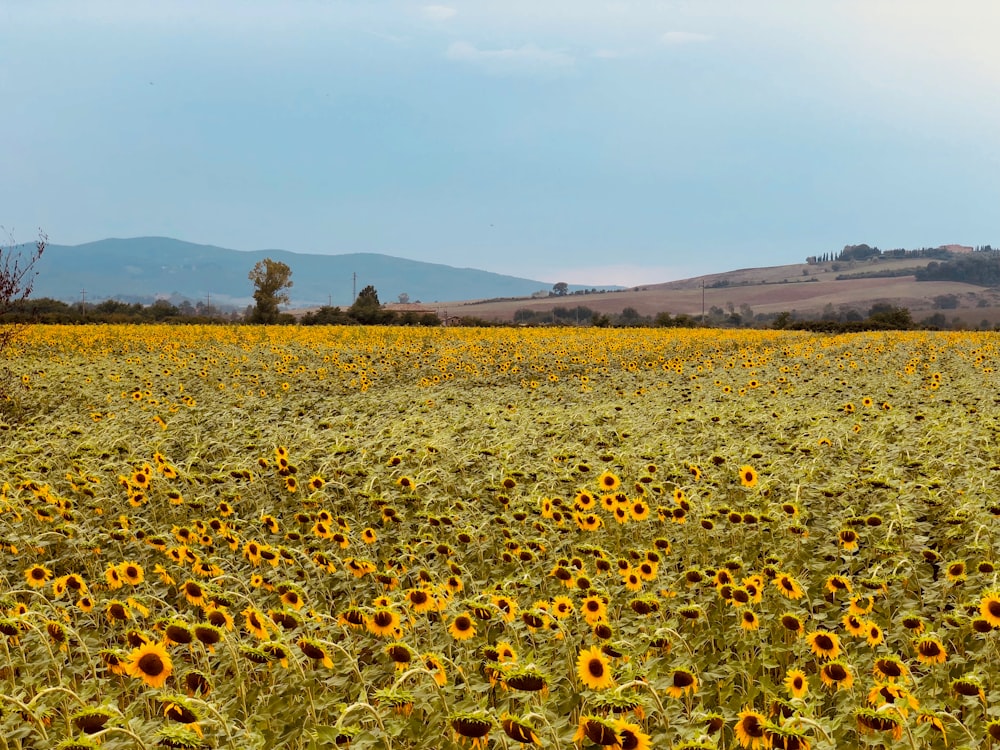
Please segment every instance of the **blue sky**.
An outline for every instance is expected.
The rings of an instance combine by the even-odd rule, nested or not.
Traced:
[[[375,252],[538,279],[593,284],[651,283],[743,267],[789,263],[861,241],[887,248],[959,243],[1000,245],[1000,44],[1000,4],[990,0],[619,0],[443,0],[439,2],[302,0],[1,0],[0,5],[0,141],[4,154],[0,188],[0,223],[23,242],[43,228],[54,243],[75,244],[108,237],[160,235],[243,250],[276,248],[315,253]]]

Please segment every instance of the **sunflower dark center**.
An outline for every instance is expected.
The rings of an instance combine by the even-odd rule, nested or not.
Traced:
[[[992,599],[987,602],[986,610],[991,616],[996,618],[1000,618],[1000,600]]]
[[[467,617],[463,615],[457,618],[455,622],[455,625],[458,630],[463,631],[468,630],[472,625],[471,620]]]
[[[199,641],[208,645],[214,645],[220,641],[220,634],[212,628],[203,627],[199,627],[195,629],[195,634]]]
[[[815,642],[818,648],[825,651],[832,650],[834,645],[831,637],[824,634],[816,636]]]
[[[742,722],[742,729],[746,735],[752,738],[758,738],[763,737],[764,733],[763,728],[757,716],[751,715],[744,718]]]
[[[31,572],[31,577],[36,580],[43,580],[45,577],[45,571],[40,568],[34,568]]]
[[[846,670],[842,665],[836,664],[830,664],[827,669],[827,674],[829,678],[835,681],[839,681],[844,680],[847,676]]]
[[[922,655],[929,657],[937,656],[940,652],[940,648],[936,642],[932,641],[925,641],[920,644],[918,649]]]
[[[896,678],[901,676],[902,671],[897,663],[887,660],[879,660],[877,663],[879,670],[884,676]]]
[[[151,677],[156,677],[162,674],[165,670],[165,665],[162,659],[158,654],[152,653],[146,653],[138,660],[137,665],[140,671],[144,674]]]
[[[694,676],[687,672],[683,671],[676,671],[673,675],[673,683],[675,687],[682,688],[686,688],[692,686],[695,680]]]
[[[593,677],[598,679],[603,677],[605,673],[605,668],[604,663],[599,659],[593,658],[588,661],[587,668],[588,673]]]

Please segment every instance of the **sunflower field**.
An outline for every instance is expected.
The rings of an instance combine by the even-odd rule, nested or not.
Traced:
[[[1000,348],[995,334],[910,332],[823,336],[779,331],[78,326],[29,328],[7,360],[0,414],[0,748],[261,748],[519,748],[656,750],[1000,747],[1000,443]]]

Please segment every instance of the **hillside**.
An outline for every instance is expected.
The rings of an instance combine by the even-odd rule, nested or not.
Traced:
[[[446,299],[521,297],[552,288],[553,283],[370,253],[334,255],[303,254],[278,249],[246,252],[158,237],[110,239],[74,246],[49,245],[37,267],[38,275],[33,294],[34,298],[49,297],[69,302],[80,300],[84,290],[88,301],[98,302],[110,298],[148,303],[158,298],[205,300],[210,294],[212,305],[230,305],[241,308],[251,303],[252,286],[247,277],[256,262],[266,257],[286,263],[292,270],[291,307],[300,308],[329,304],[347,306],[353,301],[352,292],[370,284],[376,287],[383,302],[397,299],[402,292],[427,304]]]
[[[597,313],[614,315],[632,307],[640,316],[653,316],[662,312],[700,316],[703,309],[710,315],[713,307],[729,313],[748,305],[754,315],[772,315],[788,310],[803,318],[817,317],[832,310],[839,315],[851,310],[864,314],[875,304],[885,303],[908,308],[916,320],[941,312],[950,323],[956,316],[969,326],[978,326],[985,320],[992,326],[1000,322],[1000,292],[993,288],[948,281],[918,282],[912,274],[891,277],[837,278],[866,273],[899,273],[925,266],[931,259],[882,259],[854,263],[832,262],[742,269],[700,277],[594,294],[577,293],[556,298],[479,302],[448,303],[449,312],[460,317],[476,317],[486,320],[513,320],[518,309],[545,312],[557,307],[573,309],[581,305]],[[940,307],[941,297],[957,302],[957,307]]]

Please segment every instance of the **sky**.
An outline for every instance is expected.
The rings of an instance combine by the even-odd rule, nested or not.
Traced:
[[[653,283],[746,267],[782,265],[863,242],[886,249],[959,244],[1000,246],[1000,3],[990,0],[493,0],[86,0],[0,0],[0,218],[7,240],[30,241],[41,227],[55,244],[77,244],[110,237],[164,236],[241,250],[279,249],[315,253],[373,252],[548,281],[592,285]]]

